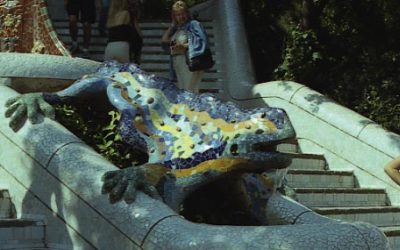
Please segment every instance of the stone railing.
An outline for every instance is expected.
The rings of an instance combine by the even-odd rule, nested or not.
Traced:
[[[225,99],[236,100],[244,99],[251,95],[251,89],[256,82],[254,69],[249,48],[246,32],[240,6],[240,0],[211,0],[193,8],[192,11],[197,11],[203,19],[213,19],[215,23],[215,34],[217,63],[221,64],[221,69],[224,74],[223,85],[223,94]]]
[[[303,85],[293,82],[276,81],[255,85],[252,89],[253,93],[245,100],[240,103],[246,106],[256,106],[269,105],[282,108],[287,112],[296,131],[298,141],[303,152],[321,154],[325,156],[330,169],[337,170],[353,170],[361,187],[385,188],[393,205],[400,205],[400,186],[396,185],[384,172],[384,165],[400,154],[400,136],[384,129],[379,125],[349,109],[337,104],[332,100],[315,91]]]

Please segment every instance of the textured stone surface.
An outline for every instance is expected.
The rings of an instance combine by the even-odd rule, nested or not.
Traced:
[[[102,246],[108,249],[131,249],[137,248],[147,231],[158,219],[168,215],[175,214],[163,204],[142,195],[138,195],[138,202],[133,205],[122,203],[111,205],[106,196],[100,195],[101,185],[101,176],[105,171],[114,170],[115,167],[103,159],[88,147],[81,144],[79,140],[59,125],[46,119],[38,125],[33,126],[29,125],[23,127],[19,132],[15,133],[8,128],[7,119],[2,119],[0,125],[0,155],[1,162],[8,171],[12,171],[14,177],[22,183],[47,207],[65,221],[66,226],[60,228],[77,232],[92,246]],[[3,101],[16,93],[3,86],[0,92],[4,97]],[[36,199],[26,199],[21,203],[26,206]],[[1,113],[4,113],[3,104],[1,104]],[[57,229],[53,232],[63,232]],[[19,211],[25,210],[19,207]],[[136,227],[133,221],[137,221]]]
[[[158,224],[151,232],[148,236],[143,246],[146,249],[253,249],[296,249],[300,250],[305,249],[358,249],[362,250],[367,249],[389,249],[384,238],[375,238],[379,233],[371,233],[372,238],[366,238],[358,232],[363,229],[363,226],[356,226],[344,223],[340,223],[281,226],[258,227],[211,226],[203,224],[196,224],[175,218],[167,218]],[[373,241],[383,243],[377,248],[369,248],[369,246],[376,246]]]
[[[23,219],[41,221],[45,220],[46,224],[46,243],[55,243],[61,246],[57,249],[73,249],[74,247],[78,249],[94,249],[83,239],[79,233],[70,228],[60,217],[54,215],[58,213],[62,215],[63,211],[61,205],[62,194],[60,196],[59,186],[55,186],[45,178],[41,179],[37,176],[32,175],[34,172],[24,169],[24,166],[14,162],[9,164],[0,160],[0,181],[8,186],[12,187],[12,199],[16,206],[18,212],[18,216]],[[38,191],[37,186],[44,182],[48,182],[44,188],[46,192],[41,192],[39,197],[33,194]],[[40,237],[40,231],[34,230],[31,237]],[[22,152],[18,158],[24,158]],[[53,199],[52,207],[48,206]],[[33,181],[26,182],[27,178]],[[38,166],[33,170],[38,170]],[[23,175],[25,179],[21,177]]]
[[[1,117],[0,130],[0,134],[9,141],[8,143],[16,144],[28,154],[32,156],[42,164],[46,165],[53,153],[58,149],[64,145],[73,142],[80,142],[81,140],[76,137],[71,133],[63,128],[61,125],[46,118],[40,117],[39,119],[40,123],[34,126],[28,121],[26,121],[24,126],[16,133],[9,127],[9,119],[4,118],[5,107],[5,103],[8,98],[18,95],[17,93],[8,87],[0,86],[0,113]],[[7,145],[1,145],[7,147]]]
[[[110,204],[106,195],[101,195],[101,189],[102,185],[101,178],[106,171],[115,170],[115,167],[105,160],[91,149],[83,144],[70,144],[57,152],[50,163],[48,169],[52,174],[69,188],[74,195],[82,199],[81,203],[82,209],[79,215],[74,215],[80,218],[75,222],[81,225],[81,234],[91,234],[108,235],[111,237],[103,241],[99,246],[112,248],[120,244],[116,234],[124,235],[130,240],[140,244],[150,228],[161,219],[167,216],[175,215],[175,213],[164,204],[139,193],[136,201],[132,204],[128,205],[124,202],[120,202],[115,204]],[[103,220],[103,224],[97,223],[93,223],[93,217],[97,217],[98,221]],[[90,209],[90,213],[85,211]]]
[[[0,69],[0,77],[16,77],[39,78],[49,78],[72,79],[78,79],[84,75],[95,71],[99,64],[98,62],[79,58],[74,58],[59,56],[31,54],[9,53],[0,53],[0,65],[3,65]]]
[[[215,8],[209,10],[215,12],[214,16],[216,19],[216,39],[218,39],[220,46],[216,48],[221,54],[221,62],[230,62],[227,64],[224,63],[222,70],[226,73],[225,77],[226,81],[223,85],[226,99],[246,98],[251,92],[252,86],[255,82],[255,75],[248,44],[246,37],[246,33],[240,7],[240,1],[236,0],[217,0]]]
[[[267,212],[268,223],[271,225],[279,225],[294,224],[331,223],[334,221],[323,216],[319,215],[312,211],[308,208],[294,201],[287,197],[276,194],[272,195],[268,201],[266,213]]]

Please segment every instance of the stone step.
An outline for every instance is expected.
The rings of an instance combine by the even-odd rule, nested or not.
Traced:
[[[208,83],[212,84],[216,86],[221,86],[222,83],[219,77],[218,73],[209,72],[205,72],[201,82],[205,84]],[[154,74],[157,76],[167,78],[169,77],[169,72],[167,71],[154,70],[149,68],[145,69],[144,67],[143,69],[150,73]]]
[[[155,54],[143,53],[141,57],[142,59],[142,63],[150,63],[165,64],[169,64],[170,56],[167,54]],[[214,66],[218,68],[221,64],[222,63],[216,62]],[[287,151],[285,152],[290,152],[291,151]],[[282,151],[284,152],[286,151]]]
[[[306,206],[311,207],[346,207],[379,206],[387,206],[387,199],[386,194],[384,189],[364,188],[294,188],[299,202]]]
[[[159,54],[150,52],[144,48],[141,56],[142,60],[142,64],[141,65],[143,69],[160,72],[169,72],[169,56],[167,53]],[[92,60],[103,61],[104,57],[104,49],[102,50],[92,46],[90,48],[90,55]],[[205,71],[211,73],[216,73],[217,75],[212,77],[220,78],[220,72],[217,71],[220,67],[220,63],[216,62],[212,69]],[[81,56],[80,52],[73,55],[79,57]]]
[[[141,66],[142,69],[147,70],[145,69],[150,69],[160,71],[169,71],[169,62],[155,62],[143,61],[140,66]],[[207,72],[214,73],[220,73],[214,67],[208,70],[207,71]]]
[[[1,249],[30,249],[41,248],[45,247],[45,225],[43,221],[24,219],[2,219],[0,222],[0,243]]]
[[[295,140],[291,140],[293,141],[290,141],[277,145],[277,151],[281,152],[290,153],[300,153],[299,147],[297,141]]]
[[[385,234],[388,238],[391,249],[396,250],[400,249],[400,226],[391,226],[389,227],[382,227],[380,228]]]
[[[292,155],[292,162],[289,166],[289,169],[293,169],[312,170],[326,170],[328,169],[327,164],[324,157],[322,155],[308,154],[301,154],[299,153],[295,154],[295,153],[290,155]]]
[[[157,36],[160,40],[167,28],[161,28],[161,27],[157,29],[141,29],[142,34],[144,39],[148,38],[146,37],[153,38],[157,38]],[[62,35],[69,35],[69,31],[68,27],[53,27],[57,34]],[[97,27],[93,27],[91,33],[93,38],[101,35],[100,34],[99,31]],[[214,37],[214,30],[211,28],[207,29],[206,30],[207,35],[210,39]],[[81,29],[78,29],[78,34],[83,34],[83,29],[79,28]],[[106,36],[100,36],[102,37],[106,38]]]
[[[210,71],[206,71],[200,83],[200,89],[211,89],[220,90],[222,87],[221,73]],[[155,75],[160,77],[169,78],[169,71],[167,70],[161,70],[148,67],[142,67],[142,65],[141,64],[141,68],[145,70],[149,73],[155,74]],[[103,55],[99,54],[92,54],[91,52],[91,59],[94,60],[99,61],[103,61]],[[79,57],[80,55],[78,54],[74,57]],[[214,93],[213,91],[210,92]]]
[[[158,54],[169,55],[167,51],[164,51],[159,45],[155,46],[147,45],[142,47],[142,53],[147,53]],[[93,41],[90,46],[89,49],[92,53],[104,53],[106,46],[106,44],[100,44],[96,43]],[[60,36],[61,41],[68,47],[71,43],[70,44],[70,39],[69,37],[64,39],[64,37],[62,36]],[[215,56],[215,51],[213,47],[211,47],[211,51],[213,52],[214,58]],[[81,41],[81,39],[77,39],[81,46],[83,44],[79,42]],[[69,42],[67,41],[68,39],[69,41]]]
[[[350,222],[361,221],[367,222],[373,224],[377,226],[400,226],[400,207],[386,206],[377,206],[373,207],[324,207],[314,208],[314,211],[322,215],[332,218]]]
[[[142,60],[143,62],[146,61],[150,62],[169,63],[170,57],[168,54],[156,54],[142,53]]]
[[[140,67],[142,69],[146,71],[147,72],[157,74],[155,75],[163,77],[167,77],[169,76],[169,72],[168,70],[164,70],[158,69],[152,67],[148,67],[148,65],[141,64]],[[221,74],[219,72],[207,71],[206,71],[203,76],[204,77],[202,78],[209,79],[212,81],[216,81],[220,78]]]
[[[167,20],[162,20],[158,21],[152,20],[150,21],[144,21],[139,23],[140,28],[143,29],[167,29],[170,25],[171,22]],[[69,27],[69,23],[67,19],[61,20],[57,19],[53,19],[52,22],[54,28],[67,28]],[[213,21],[207,20],[209,21],[201,21],[202,26],[206,29],[214,28],[213,27]],[[78,21],[78,28],[82,28],[82,24]],[[98,27],[98,24],[94,24],[93,27],[96,28]]]
[[[157,46],[161,46],[161,36],[160,38],[150,37],[144,37],[143,41],[145,45],[149,44],[150,45]],[[213,37],[211,38],[209,38],[209,44],[212,48],[214,46],[215,42],[215,38]]]
[[[287,176],[288,185],[293,188],[355,188],[355,180],[353,172],[349,171],[343,171],[321,170],[308,170],[290,169]]]
[[[99,35],[96,31],[93,31],[92,34],[91,45],[103,46],[105,47],[107,43],[108,37]],[[144,36],[143,40],[144,46],[156,46],[161,47],[161,35],[160,37],[148,36]],[[64,43],[69,44],[70,44],[72,40],[68,32],[60,32],[57,29],[57,33],[60,38]],[[214,38],[210,38],[209,40],[209,44],[211,48],[213,48],[215,44],[215,40]],[[83,37],[82,33],[78,33],[78,42],[82,43],[83,41]]]

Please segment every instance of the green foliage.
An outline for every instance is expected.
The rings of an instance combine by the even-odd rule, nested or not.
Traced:
[[[362,101],[354,108],[361,113],[368,113],[370,118],[385,127],[391,128],[389,127],[396,126],[393,130],[399,131],[400,123],[400,110],[399,95],[389,95],[386,93],[380,93],[385,90],[390,90],[385,88],[391,88],[391,83],[383,83],[383,88],[379,89],[375,86],[369,86],[369,89],[364,90]],[[386,97],[388,98],[382,98],[382,96]]]
[[[134,149],[122,141],[122,138],[117,129],[117,126],[120,119],[120,114],[114,110],[109,108],[105,109],[96,109],[89,104],[72,106],[72,105],[63,104],[63,105],[56,105],[56,119],[69,130],[103,156],[118,167],[123,168],[135,165],[142,164],[147,161],[147,155]]]
[[[291,80],[296,80],[300,82],[307,82],[312,81],[314,75],[314,71],[318,68],[318,64],[322,59],[317,38],[314,32],[310,30],[303,31],[299,25],[289,27],[290,31],[286,38],[285,42],[286,46],[283,52],[283,61],[274,71],[273,77],[276,79]]]
[[[400,24],[400,2],[395,0],[338,1],[328,0],[284,0],[280,1],[268,0],[249,0],[242,2],[253,57],[259,82],[283,79],[293,80],[304,84],[334,99],[338,102],[381,124],[394,132],[400,132],[400,126],[398,114],[399,110],[400,76]],[[261,41],[254,39],[261,37]]]

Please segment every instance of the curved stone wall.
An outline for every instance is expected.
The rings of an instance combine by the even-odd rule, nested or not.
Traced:
[[[9,184],[13,189],[17,211],[22,217],[32,214],[41,214],[47,216],[46,240],[51,243],[61,245],[66,249],[213,249],[309,249],[311,239],[316,249],[389,249],[387,239],[377,227],[363,223],[346,223],[327,219],[320,222],[314,218],[297,219],[295,225],[262,226],[220,226],[194,223],[186,220],[177,214],[163,203],[139,192],[136,201],[130,205],[123,202],[110,204],[106,195],[101,194],[101,176],[106,172],[116,168],[64,128],[57,123],[43,117],[41,123],[32,125],[28,122],[16,133],[9,128],[5,118],[0,121],[0,164],[1,181]],[[4,101],[19,94],[5,86],[0,86],[0,113],[4,114]],[[299,218],[304,215],[303,210],[293,210],[289,207],[281,208],[295,213],[292,217]],[[271,198],[273,206],[283,206],[282,199],[278,196]]]
[[[286,218],[297,218],[294,225],[268,226],[219,226],[193,223],[186,220],[162,203],[139,192],[137,199],[133,204],[120,203],[110,204],[106,195],[101,194],[101,176],[106,172],[116,168],[59,124],[46,118],[42,118],[39,124],[32,125],[28,122],[17,132],[12,131],[8,125],[9,118],[0,120],[0,170],[1,182],[9,185],[19,217],[28,217],[33,214],[44,215],[47,221],[46,238],[48,243],[62,245],[66,249],[233,249],[309,249],[311,239],[316,249],[388,249],[388,242],[382,232],[374,226],[361,223],[345,223],[323,219],[321,224],[319,217],[311,218],[309,213],[304,213],[305,209],[294,209],[290,207],[283,207],[285,203],[279,196],[271,198],[271,207],[280,207],[292,215]],[[44,77],[55,79],[68,73],[68,67],[58,69],[51,67],[68,58],[55,56],[39,56],[11,54],[15,56],[21,56],[20,60],[26,61],[38,59],[31,64],[41,65],[35,73],[35,77]],[[0,115],[5,113],[4,101],[19,94],[7,86],[0,86]],[[86,66],[90,73],[94,65],[88,60],[69,59],[70,67]],[[21,76],[29,79],[24,67],[14,70],[12,75],[5,70],[1,76],[11,79]],[[276,217],[275,220],[282,222],[282,218]]]

